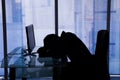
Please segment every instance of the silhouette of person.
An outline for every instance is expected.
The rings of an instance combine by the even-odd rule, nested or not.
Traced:
[[[41,56],[46,57],[59,57],[58,54],[58,46],[59,48],[58,44],[59,46],[58,40],[59,42],[59,36],[58,36],[54,34],[49,34],[46,36],[45,37],[43,41],[44,42],[44,46],[39,48],[37,52],[39,53],[39,57],[43,57]]]
[[[87,47],[86,46],[74,33],[70,32],[65,32],[63,31],[61,35],[61,38],[62,46],[65,52],[66,50],[67,54],[71,60],[71,62],[75,61],[76,63],[76,59],[78,61],[79,59],[80,61],[82,57],[83,58],[87,56],[89,56],[87,57],[91,56],[91,54]]]
[[[88,77],[85,76],[89,76],[89,78],[93,76],[93,75],[91,76],[90,74],[93,72],[91,71],[92,65],[90,64],[92,61],[92,56],[88,49],[85,45],[74,33],[70,32],[65,32],[63,31],[60,38],[61,38],[62,48],[63,53],[67,55],[69,58],[71,62],[68,63],[67,67],[63,68],[62,71],[62,80],[70,80],[75,79],[75,80],[79,79],[78,80],[82,79],[87,80]]]
[[[92,80],[102,80],[100,79],[99,78],[99,73],[98,71],[100,70],[96,70],[99,68],[96,69],[96,66],[98,66],[97,60],[95,55],[92,55],[86,46],[82,41],[81,39],[77,37],[74,33],[70,32],[63,32],[65,31],[62,32],[60,38],[58,35],[54,34],[48,34],[44,39],[44,46],[38,49],[39,57],[52,57],[54,62],[54,65],[58,64],[58,63],[61,58],[61,62],[65,63],[65,66],[61,67],[63,68],[54,67],[53,70],[53,80],[79,80],[83,79],[84,80],[88,80],[88,78]],[[67,61],[67,56],[70,60],[70,62]]]

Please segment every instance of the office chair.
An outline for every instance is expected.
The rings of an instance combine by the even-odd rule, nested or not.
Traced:
[[[91,79],[92,80],[110,80],[109,69],[109,50],[108,52],[109,48],[109,31],[107,30],[99,30],[97,34],[96,44],[95,53],[96,54],[92,55],[88,63],[87,62],[88,65],[89,66],[84,68],[86,72],[86,76],[86,77],[85,76],[83,76],[85,80],[87,79],[85,78],[87,77],[87,78]]]
[[[96,74],[97,80],[110,80],[109,69],[109,50],[108,52],[109,48],[109,31],[107,30],[100,30],[99,32],[98,30],[97,39],[96,47],[95,54],[95,62],[96,60],[95,64],[96,66],[95,65],[96,69]]]
[[[96,39],[97,42],[96,43],[95,54],[91,56],[90,60],[92,61],[88,61],[91,63],[87,63],[88,65],[89,66],[84,68],[86,71],[86,75],[90,78],[88,79],[97,80],[110,80],[109,69],[109,50],[108,52],[109,48],[109,31],[107,30],[99,30],[97,34],[97,41]]]

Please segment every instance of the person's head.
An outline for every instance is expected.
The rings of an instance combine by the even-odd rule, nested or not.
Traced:
[[[50,54],[52,54],[52,56],[57,57],[59,57],[59,51],[60,47],[59,49],[60,45],[60,40],[59,42],[60,38],[59,40],[60,37],[58,35],[54,34],[49,34],[44,38],[43,42],[44,40],[44,47],[47,53],[48,52]]]
[[[55,34],[48,34],[44,39],[44,47],[47,48],[56,48],[57,45],[58,47],[59,40],[59,36]]]

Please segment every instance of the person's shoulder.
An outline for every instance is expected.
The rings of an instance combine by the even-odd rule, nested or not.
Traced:
[[[68,32],[62,31],[61,36],[70,35],[72,35],[76,36],[76,34],[72,32]]]

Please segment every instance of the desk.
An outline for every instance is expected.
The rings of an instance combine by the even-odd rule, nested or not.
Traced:
[[[10,73],[9,72],[10,80],[15,80],[17,78],[22,78],[24,79],[34,77],[35,74],[35,76],[37,75],[39,77],[52,77],[53,72],[52,69],[54,65],[53,64],[53,59],[49,57],[41,58],[38,57],[38,54],[34,54],[37,56],[23,56],[24,52],[24,49],[20,47],[16,48],[12,51],[9,53],[8,54],[8,66]],[[3,68],[4,66],[4,60],[1,65]],[[47,74],[44,73],[46,72]]]

